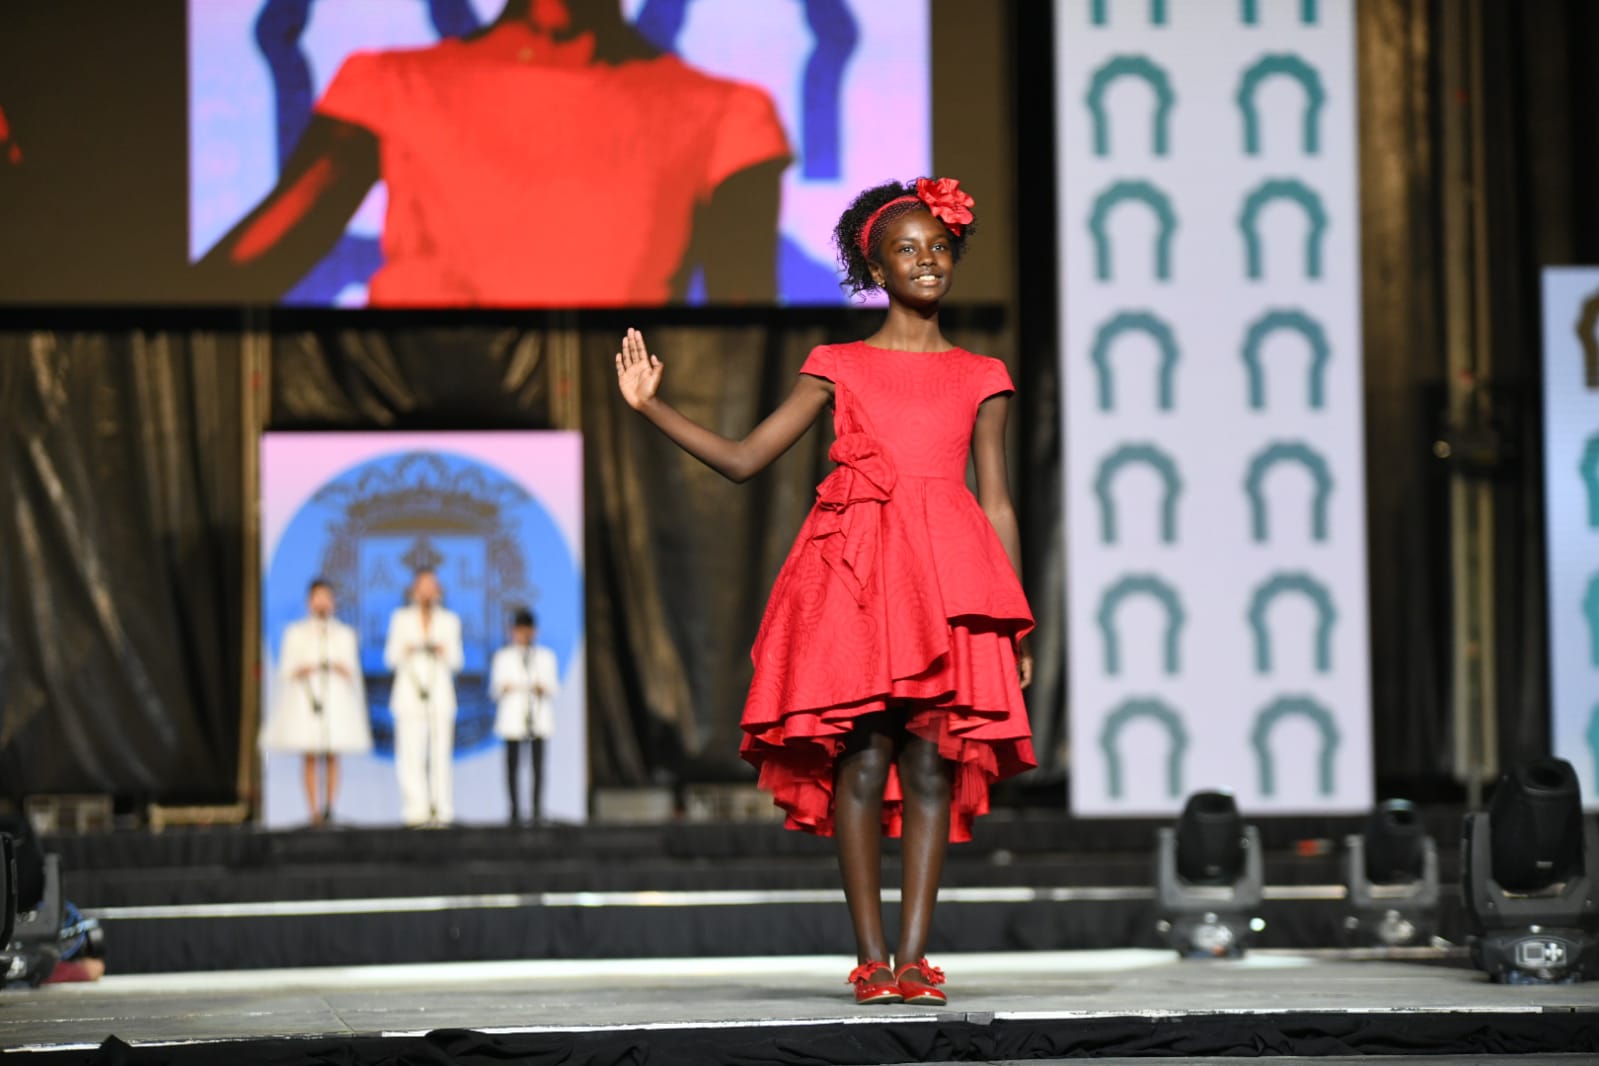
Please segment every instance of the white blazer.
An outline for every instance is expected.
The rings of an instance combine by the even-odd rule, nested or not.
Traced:
[[[494,729],[497,736],[508,741],[551,736],[555,726],[553,703],[559,688],[558,667],[555,654],[550,648],[539,646],[525,647],[513,644],[497,651],[492,662],[489,685],[490,695],[498,703]],[[535,687],[543,690],[541,694],[534,692]]]
[[[310,618],[291,624],[283,633],[272,713],[261,738],[264,749],[278,751],[353,753],[368,751],[372,745],[356,631],[335,619],[324,621]],[[301,669],[311,673],[299,677]]]
[[[384,658],[385,663],[395,674],[390,704],[395,713],[419,712],[428,709],[442,713],[455,713],[456,705],[453,676],[463,668],[464,662],[460,618],[441,606],[432,607],[429,632],[424,636],[421,608],[407,605],[394,611],[389,622]],[[424,650],[427,644],[435,645],[436,651]]]

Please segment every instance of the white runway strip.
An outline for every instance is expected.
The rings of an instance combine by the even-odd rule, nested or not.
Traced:
[[[701,907],[814,904],[836,905],[844,902],[842,890],[790,890],[676,891],[633,891],[463,895],[132,906],[85,909],[84,916],[111,921],[210,918],[237,918],[405,913],[532,907]],[[1123,886],[1035,888],[999,886],[940,889],[939,898],[942,903],[971,904],[1047,902],[1053,903],[1143,901],[1155,898],[1152,887]],[[1347,890],[1342,885],[1284,885],[1265,888],[1266,900],[1324,901],[1344,899]],[[899,903],[899,889],[884,887],[883,900],[889,903]]]
[[[837,956],[793,956],[582,960],[534,960],[214,972],[109,976],[97,984],[54,986],[49,994],[174,995],[201,993],[367,988],[372,990],[423,985],[434,987],[485,985],[506,982],[583,979],[589,981],[624,979],[629,981],[756,978],[784,974],[809,982],[837,978],[854,963]],[[1181,964],[1171,952],[1135,949],[1109,951],[1023,954],[995,953],[954,955],[963,974],[1036,974],[1122,972]],[[1304,966],[1309,959],[1257,955],[1238,964],[1251,967]]]

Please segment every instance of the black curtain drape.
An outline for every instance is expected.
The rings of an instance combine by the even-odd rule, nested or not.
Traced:
[[[1502,443],[1500,464],[1494,473],[1496,673],[1500,759],[1503,764],[1547,753],[1549,746],[1547,612],[1543,478],[1541,268],[1559,265],[1599,265],[1599,70],[1592,58],[1599,50],[1599,6],[1588,0],[1552,0],[1533,4],[1481,3],[1475,33],[1483,48],[1483,145],[1486,164],[1481,187],[1486,216],[1488,336],[1492,351],[1492,378],[1483,383],[1485,417]]]
[[[241,679],[242,524],[239,339],[237,335],[124,332],[67,333],[0,331],[0,489],[8,500],[0,520],[0,784],[5,793],[110,793],[142,800],[226,800],[235,796]]]
[[[1442,202],[1437,5],[1425,0],[1389,0],[1359,5],[1357,22],[1363,326],[1372,666],[1374,764],[1379,781],[1392,782],[1386,791],[1415,794],[1418,783],[1447,781],[1451,771],[1449,471],[1432,453],[1446,414]]]

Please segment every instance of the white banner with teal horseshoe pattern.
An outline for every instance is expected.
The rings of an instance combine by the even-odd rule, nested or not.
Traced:
[[[1586,808],[1599,810],[1599,268],[1554,268],[1543,272],[1545,464],[1552,729],[1556,754],[1572,763],[1578,772]]]
[[[1353,0],[1055,0],[1067,523],[1071,803],[1079,815],[1147,815],[1174,812],[1196,788],[1227,788],[1250,813],[1359,811],[1372,802]]]

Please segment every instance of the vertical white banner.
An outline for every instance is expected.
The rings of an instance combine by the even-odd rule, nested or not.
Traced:
[[[1372,802],[1353,0],[1055,0],[1070,683],[1071,803],[1083,815],[1166,815],[1197,788],[1229,789],[1245,810],[1277,813],[1367,810]]]
[[[1543,271],[1545,476],[1552,729],[1555,753],[1576,767],[1587,810],[1599,809],[1599,268],[1554,268]]]

